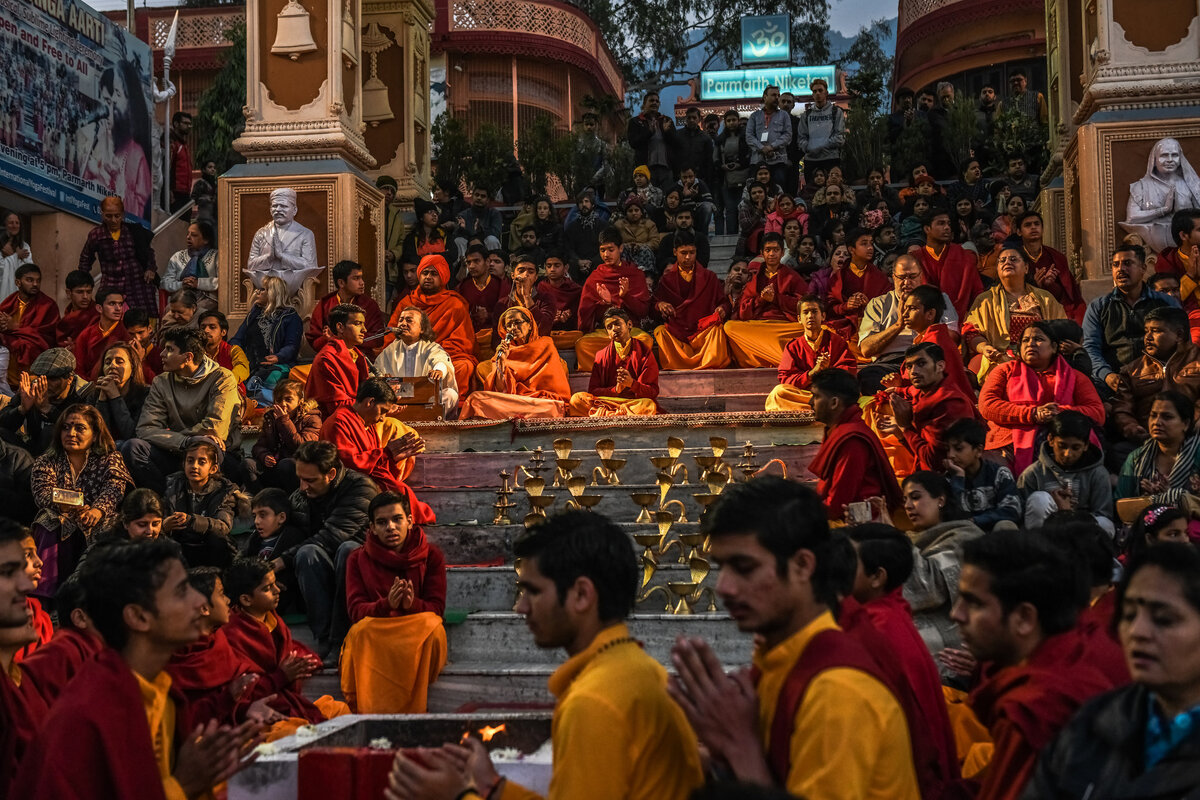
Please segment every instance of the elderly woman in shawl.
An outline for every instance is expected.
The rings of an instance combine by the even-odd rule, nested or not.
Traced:
[[[504,312],[498,324],[498,332],[504,338],[491,361],[480,364],[478,372],[483,389],[470,395],[464,403],[461,415],[463,419],[500,419],[534,417],[563,418],[571,392],[566,369],[553,342],[549,337],[537,335],[535,322],[530,311],[523,307],[513,307]]]
[[[218,274],[217,251],[215,247],[215,231],[211,221],[200,219],[190,225],[186,237],[186,248],[176,252],[171,257],[161,283],[163,289],[171,293],[187,288],[195,291],[201,311],[215,310],[217,306]]]
[[[1153,250],[1161,251],[1176,244],[1171,236],[1171,218],[1176,211],[1200,207],[1200,178],[1183,153],[1179,142],[1171,137],[1157,141],[1149,154],[1146,176],[1130,185],[1130,194],[1127,207],[1127,220],[1119,224],[1129,232],[1140,234]]]

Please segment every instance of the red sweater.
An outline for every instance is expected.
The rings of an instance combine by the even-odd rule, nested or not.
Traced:
[[[910,388],[906,393],[913,405],[913,426],[904,430],[905,441],[916,457],[917,470],[943,471],[949,447],[943,437],[945,430],[958,419],[975,418],[975,406],[974,399],[965,395],[945,377],[942,382],[931,392],[925,392]]]
[[[445,559],[439,548],[428,542],[421,527],[413,526],[398,553],[385,548],[373,534],[368,534],[364,546],[351,553],[346,564],[346,599],[349,616],[352,624],[368,617],[396,617],[426,612],[444,615],[446,599],[446,574]],[[415,596],[410,609],[393,609],[388,601],[388,594],[396,578],[408,580],[413,583]]]

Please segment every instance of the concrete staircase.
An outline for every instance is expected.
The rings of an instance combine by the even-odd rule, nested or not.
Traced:
[[[710,263],[705,265],[723,280],[728,272],[728,268],[733,257],[738,237],[734,235],[724,235],[710,237]]]

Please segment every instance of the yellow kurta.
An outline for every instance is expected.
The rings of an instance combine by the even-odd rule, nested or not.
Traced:
[[[798,322],[766,320],[752,320],[748,321],[730,320],[723,325],[732,357],[738,366],[745,368],[778,367],[782,358],[783,351],[791,340],[798,336],[804,335],[804,326]]]
[[[405,616],[385,618],[367,617],[354,624],[344,641],[341,653],[341,687],[347,703],[355,713],[413,714],[427,711],[428,688],[446,664],[447,640],[441,617],[429,611]]]
[[[153,681],[148,681],[141,675],[134,672],[142,697],[155,753],[155,757],[167,800],[186,800],[187,796],[180,784],[173,776],[173,741],[175,730],[176,711],[174,701],[168,696],[172,677],[164,671],[159,673]]]
[[[688,341],[679,340],[671,334],[665,325],[659,325],[654,332],[654,338],[658,345],[660,369],[671,370],[702,369],[723,369],[731,364],[731,356],[727,338],[722,325],[713,325],[697,333]]]
[[[590,372],[597,354],[609,344],[610,338],[605,330],[599,330],[584,334],[577,339],[574,345],[577,358],[577,372]],[[639,340],[653,351],[655,342],[653,336],[634,326],[632,330],[632,337]]]
[[[785,788],[793,795],[826,800],[920,800],[906,719],[900,705],[888,689],[872,677],[855,669],[841,668],[822,671],[810,683],[796,716],[790,745],[791,765]],[[754,660],[762,675],[757,687],[760,734],[766,751],[779,695],[794,666],[815,634],[839,627],[827,611],[766,654],[756,653]]]
[[[1007,351],[1012,344],[1009,335],[1010,304],[1007,293],[1001,285],[997,284],[974,299],[964,322],[964,327],[969,324],[975,327],[987,340],[991,346]],[[1036,300],[1036,306],[1043,320],[1065,319],[1066,315],[1062,306],[1050,293],[1037,287],[1029,286],[1028,290]],[[983,358],[978,375],[981,384],[994,366],[988,359]]]

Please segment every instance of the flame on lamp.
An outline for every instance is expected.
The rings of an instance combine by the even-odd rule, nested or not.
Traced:
[[[503,723],[496,727],[486,726],[478,730],[483,743],[489,742],[498,734],[506,731],[506,724]]]

